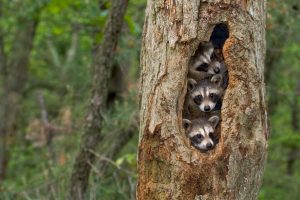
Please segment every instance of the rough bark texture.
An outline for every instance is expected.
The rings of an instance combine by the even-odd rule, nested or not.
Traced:
[[[141,62],[142,67],[141,82],[140,142],[139,149],[137,198],[141,200],[146,199],[156,200],[169,199],[199,199],[203,200],[218,199],[226,200],[241,199],[257,199],[267,154],[267,147],[268,127],[265,100],[264,79],[265,37],[265,22],[266,0],[212,0],[208,1],[190,0],[162,1],[148,0],[144,29]],[[182,112],[186,88],[186,81],[189,60],[197,49],[200,42],[209,40],[214,26],[220,23],[227,24],[230,34],[223,48],[223,53],[229,73],[229,84],[223,102],[222,110],[221,135],[220,142],[212,152],[202,153],[192,147],[185,135],[182,126]]]
[[[102,113],[106,107],[106,102],[108,94],[108,82],[112,71],[113,57],[115,53],[115,49],[118,41],[123,21],[123,17],[125,13],[128,2],[128,0],[112,0],[111,9],[105,29],[103,40],[102,44],[96,50],[94,67],[92,93],[90,104],[87,115],[86,124],[81,146],[74,165],[72,175],[69,195],[69,199],[75,200],[78,199],[84,199],[84,194],[87,188],[91,165],[94,163],[95,157],[94,153],[98,144],[102,138],[101,129],[102,131]]]

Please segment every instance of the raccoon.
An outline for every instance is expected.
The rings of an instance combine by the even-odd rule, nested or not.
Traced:
[[[192,60],[192,68],[198,71],[205,71],[208,69],[209,65],[211,62],[212,57],[214,56],[213,51],[214,53],[214,48],[211,42],[206,42],[201,44],[199,49],[195,54]]]
[[[226,71],[227,73],[227,69],[225,64],[224,61],[220,62],[216,60],[215,60],[211,61],[211,62],[207,70],[208,74],[215,75],[215,74],[219,74],[223,75]]]
[[[190,104],[190,100],[189,102],[191,92],[197,83],[194,79],[188,79],[187,84],[187,93],[185,97],[184,105],[183,110],[183,118],[189,118],[187,119],[193,118],[206,117],[206,118],[210,117],[214,115],[220,115],[220,111],[221,105],[219,105],[220,101],[219,100],[214,110],[210,112],[203,112],[197,108],[199,107],[195,104],[188,105]]]
[[[198,117],[201,116],[206,113],[216,110],[220,110],[221,108],[221,101],[223,97],[224,89],[222,86],[223,82],[223,78],[222,75],[218,74],[211,77],[212,78],[207,78],[196,83],[196,81],[190,81],[191,86],[189,86],[193,89],[189,92],[188,100],[187,105],[188,103],[188,109],[192,118]]]
[[[189,72],[188,77],[192,78],[197,81],[210,77],[213,75],[218,74],[224,74],[227,70],[226,66],[223,60],[220,59],[214,52],[214,48],[211,42],[206,42],[201,45],[199,50],[197,51],[195,55],[191,60],[191,62],[189,66]]]
[[[215,134],[215,130],[220,120],[219,116],[212,116],[209,118],[199,118],[191,120],[185,119],[183,119],[183,126],[185,130],[185,132],[187,136],[190,140],[192,145],[196,148],[200,150],[205,152],[213,149],[217,143]]]
[[[183,117],[186,118],[190,118],[191,116],[191,114],[190,114],[188,106],[189,106],[189,99],[190,93],[194,87],[197,83],[194,79],[188,79],[187,84],[187,92],[185,98],[183,110]]]
[[[214,75],[218,74],[222,75],[222,82],[221,87],[225,90],[227,87],[229,78],[228,75],[228,71],[224,61],[220,62],[216,61],[212,61],[212,63],[215,62],[217,63],[213,64],[214,68],[209,68],[210,72],[209,70],[208,73]]]
[[[213,43],[207,42],[201,44],[199,49],[195,54],[191,60],[191,61],[189,65],[189,70],[188,77],[189,77],[197,81],[201,80],[210,76],[212,76],[208,73],[209,63],[211,62],[211,58],[213,54],[214,48],[212,44]]]

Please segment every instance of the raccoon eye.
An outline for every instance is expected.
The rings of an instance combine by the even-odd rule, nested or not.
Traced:
[[[214,98],[216,94],[215,93],[211,93],[210,92],[209,97]]]
[[[196,95],[198,96],[194,97],[194,102],[197,104],[201,104],[203,97],[200,95]]]
[[[196,139],[202,139],[204,137],[200,134],[199,133],[196,137],[198,138]]]
[[[197,95],[195,98],[199,100],[202,100],[202,96],[201,95]]]
[[[213,132],[210,132],[209,135],[210,138],[214,137],[213,136]]]
[[[208,64],[207,63],[203,63],[199,65],[198,65],[196,69],[198,71],[207,71],[208,67]]]
[[[207,63],[203,63],[198,67],[207,68],[208,66],[208,64]]]

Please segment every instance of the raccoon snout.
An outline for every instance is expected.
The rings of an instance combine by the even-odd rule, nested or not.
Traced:
[[[220,69],[218,68],[214,68],[214,72],[217,74],[220,73]]]
[[[209,112],[211,110],[210,106],[206,105],[204,108],[204,110],[205,112]]]
[[[212,149],[213,147],[212,143],[207,143],[206,146],[207,149]]]

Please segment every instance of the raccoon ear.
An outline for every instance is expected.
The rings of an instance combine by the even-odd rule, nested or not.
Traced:
[[[219,86],[221,86],[223,78],[221,74],[218,74],[213,76],[212,75],[211,82]]]
[[[217,116],[213,116],[209,118],[208,121],[209,122],[210,122],[214,129],[215,127],[216,129],[217,124],[218,125],[220,118]]]
[[[187,119],[183,119],[183,128],[186,130],[190,127],[192,122],[191,121]]]
[[[188,78],[187,87],[188,92],[189,91],[193,90],[195,86],[197,83],[195,80],[190,78],[189,80]]]

